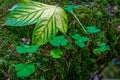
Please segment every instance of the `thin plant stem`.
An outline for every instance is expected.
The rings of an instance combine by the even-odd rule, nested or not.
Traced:
[[[80,21],[74,13],[75,12],[71,12],[74,16],[75,18],[78,22],[86,34],[88,34],[84,27]]]

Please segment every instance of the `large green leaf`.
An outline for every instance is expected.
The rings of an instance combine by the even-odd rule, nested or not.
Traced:
[[[19,26],[17,27],[25,26],[33,24],[35,24],[35,28],[33,32],[32,39],[32,44],[37,44],[42,45],[44,44],[54,37],[58,31],[59,30],[63,33],[65,34],[67,30],[68,22],[67,15],[64,10],[57,6],[53,6],[44,4],[42,3],[31,1],[30,2],[22,3],[20,3],[16,5],[12,8],[9,10],[11,11],[7,18],[5,23],[4,24],[4,25],[11,26]]]
[[[55,7],[44,10],[43,15],[41,15],[40,22],[38,24],[37,23],[33,32],[32,40],[32,44],[38,44],[42,45],[47,42],[55,36],[59,29],[62,33],[63,33],[65,34],[67,30],[68,21],[67,16],[63,9],[59,8],[61,7],[56,7],[55,5]]]
[[[51,8],[52,6],[47,5],[37,2],[30,1],[30,2],[25,3],[21,3],[17,4],[11,8],[11,11],[6,20],[5,24],[3,25],[12,26],[21,26],[19,27],[33,24],[35,24],[39,21],[40,17],[44,11],[45,9],[49,9],[47,7]]]

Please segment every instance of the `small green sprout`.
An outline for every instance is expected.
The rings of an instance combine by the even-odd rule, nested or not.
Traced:
[[[32,46],[30,46],[22,44],[22,46],[18,46],[16,47],[16,51],[21,54],[30,53],[36,52],[39,47],[38,45]]]
[[[73,12],[73,8],[74,9],[79,7],[76,5],[65,5],[65,8],[63,8],[69,12]]]
[[[54,39],[49,41],[51,45],[56,47],[59,46],[66,46],[68,42],[64,37],[65,36],[57,36],[53,38]]]
[[[108,45],[107,47],[105,43],[102,43],[97,45],[100,46],[96,49],[93,49],[93,53],[96,54],[101,54],[99,53],[104,52],[111,49],[110,48]]]
[[[85,42],[86,42],[90,39],[87,37],[82,37],[78,34],[76,34],[73,36],[71,37],[76,40],[75,43],[77,45],[82,48],[86,47],[85,46]]]
[[[50,55],[54,58],[60,58],[63,53],[60,49],[53,49],[50,53]]]
[[[87,28],[87,32],[91,33],[95,33],[100,32],[100,29],[95,28],[97,27],[92,26],[88,26]]]
[[[32,64],[27,64],[19,63],[21,64],[17,64],[15,67],[15,68],[17,72],[17,76],[22,78],[30,76],[31,74],[35,72],[35,66]]]

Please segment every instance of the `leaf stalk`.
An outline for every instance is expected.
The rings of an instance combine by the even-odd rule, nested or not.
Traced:
[[[73,14],[75,18],[78,22],[82,28],[85,33],[88,34],[85,28],[80,21],[73,11],[71,13]]]

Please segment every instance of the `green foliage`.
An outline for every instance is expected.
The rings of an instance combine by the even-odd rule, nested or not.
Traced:
[[[64,47],[60,46],[61,50],[64,50],[64,57],[58,59],[54,59],[50,58],[49,53],[50,51],[53,47],[48,44],[44,45],[45,46],[40,46],[40,49],[33,54],[32,55],[30,54],[26,56],[24,55],[20,55],[15,52],[15,47],[18,45],[20,38],[26,37],[30,37],[31,39],[31,34],[33,30],[34,26],[35,25],[33,25],[29,27],[33,29],[29,29],[28,27],[14,28],[16,27],[3,27],[1,24],[5,21],[5,17],[8,13],[7,9],[8,10],[12,5],[16,3],[21,0],[1,0],[0,2],[0,27],[0,44],[1,42],[0,49],[0,54],[1,52],[0,59],[0,79],[2,80],[6,80],[6,76],[8,79],[15,80],[19,80],[20,78],[15,75],[16,74],[15,72],[14,65],[17,63],[23,62],[28,63],[34,63],[37,70],[36,69],[35,75],[33,72],[32,76],[27,77],[29,78],[21,78],[24,79],[28,80],[32,80],[45,79],[41,76],[45,75],[44,76],[46,80],[92,80],[93,78],[92,74],[97,72],[98,76],[99,74],[102,80],[103,78],[104,77],[100,74],[105,70],[102,68],[108,68],[107,66],[109,61],[111,61],[111,59],[115,57],[115,58],[120,59],[120,41],[119,36],[120,32],[118,28],[120,20],[119,17],[119,6],[120,0],[115,0],[116,1],[118,5],[114,4],[114,0],[103,0],[104,1],[98,0],[88,0],[84,3],[83,0],[73,0],[72,3],[71,2],[71,0],[34,0],[37,1],[55,5],[57,4],[61,6],[66,4],[74,4],[73,2],[80,5],[78,9],[73,11],[75,11],[75,12],[76,17],[83,23],[83,27],[84,25],[86,30],[88,25],[93,25],[97,28],[101,29],[101,32],[94,35],[87,35],[91,38],[90,39],[87,43],[87,48],[85,48],[81,49],[76,46],[73,45],[73,41],[69,37],[77,32],[82,36],[86,36],[79,25],[71,15],[72,14],[68,15],[69,19],[69,30],[65,36],[66,36],[69,41],[69,45],[68,45]],[[92,55],[90,51],[97,47],[97,43],[95,42],[106,42],[109,44],[111,51],[101,52],[99,53],[108,53],[106,54],[96,55]],[[116,15],[116,11],[112,12],[112,16],[107,14],[106,12],[106,8],[108,8],[113,10],[115,9],[112,8],[117,6],[118,8],[117,13]],[[116,76],[108,77],[120,79],[119,73],[117,78],[117,74],[112,74]],[[27,30],[31,31],[30,35],[26,35]],[[16,6],[9,10],[13,11]],[[118,72],[118,68],[116,68],[115,72],[117,71]],[[95,6],[96,10],[92,10]],[[113,70],[109,70],[111,74]],[[26,31],[24,28],[27,28]],[[80,29],[78,28],[76,27],[80,27]],[[99,1],[98,2],[98,3],[95,2]],[[108,70],[107,73],[109,73]],[[108,78],[107,75],[106,78]],[[89,78],[92,77],[92,79]],[[38,6],[40,5],[35,5]],[[81,17],[82,14],[82,19]],[[95,67],[93,68],[90,67]]]
[[[75,35],[71,37],[76,40],[75,43],[77,45],[82,48],[85,47],[85,42],[86,42],[90,39],[87,37],[83,37],[85,36],[81,37],[79,34],[75,34]]]
[[[21,2],[30,2],[32,0],[21,0]]]
[[[63,8],[69,12],[73,12],[73,9],[78,8],[80,8],[76,5],[65,5],[65,8]]]
[[[101,43],[97,45],[100,46],[96,49],[93,49],[93,53],[95,54],[99,54],[108,50],[110,50],[110,47],[108,45],[107,47],[105,43]]]
[[[91,33],[95,33],[100,32],[100,29],[95,28],[97,27],[92,26],[88,26],[87,28],[87,32]]]
[[[85,43],[80,40],[79,41],[75,41],[75,44],[82,48],[86,47],[85,46]]]
[[[60,49],[53,49],[52,51],[51,49],[50,55],[54,58],[60,58],[63,53]]]
[[[30,76],[31,74],[35,72],[35,68],[33,64],[27,64],[19,63],[21,64],[17,64],[15,67],[15,68],[17,72],[17,76],[22,78]]]
[[[8,15],[5,23],[4,24],[4,25],[11,26],[16,26],[20,27],[29,25],[34,24],[35,24],[35,27],[33,31],[32,40],[32,44],[35,45],[42,45],[46,43],[56,35],[59,29],[62,33],[64,33],[65,34],[67,30],[68,22],[67,16],[64,10],[57,6],[53,6],[37,2],[31,1],[29,2],[16,4],[11,10],[10,14]]]
[[[21,54],[31,53],[36,52],[39,47],[38,45],[33,46],[25,45],[23,44],[22,46],[18,46],[16,47],[16,51]]]
[[[65,36],[57,36],[53,38],[54,39],[49,41],[51,45],[56,46],[54,47],[59,46],[66,46],[68,42],[64,37]]]
[[[88,37],[84,37],[83,35],[83,37],[78,34],[75,34],[75,35],[71,37],[76,40],[82,40],[80,41],[85,42],[89,40],[89,38]]]

